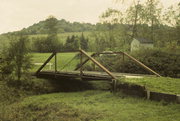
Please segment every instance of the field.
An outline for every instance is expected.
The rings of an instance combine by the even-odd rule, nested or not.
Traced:
[[[73,58],[79,53],[60,53],[58,54],[57,55],[57,60],[58,66],[57,64],[58,71],[59,71],[63,69],[64,72],[65,71],[71,70],[75,69],[76,65],[79,63],[79,59],[75,58],[74,60]],[[41,65],[34,65],[37,63],[44,63],[48,58],[51,54],[52,53],[34,53],[32,54],[33,58],[33,64],[34,64],[33,68],[32,72],[33,71],[37,70],[40,66]],[[55,61],[54,56],[49,63],[51,63],[52,64],[51,69],[49,65],[46,65],[44,70],[54,70],[55,65]],[[73,59],[73,61],[64,68],[64,70],[63,68],[67,63],[71,61]]]
[[[109,92],[99,91],[85,91],[83,92],[61,93],[47,94],[45,95],[31,96],[7,106],[2,110],[0,112],[0,119],[4,119],[12,121],[52,121],[179,121],[180,117],[180,104],[168,104],[161,102],[155,102],[126,96],[122,94],[113,95],[113,94]]]

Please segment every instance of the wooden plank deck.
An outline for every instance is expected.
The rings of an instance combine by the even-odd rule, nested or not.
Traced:
[[[57,71],[56,73],[53,71],[41,71],[38,75],[38,77],[48,77],[53,78],[51,77],[64,78],[78,78],[82,77],[83,79],[92,80],[90,79],[95,80],[112,80],[112,76],[111,78],[107,73],[103,72],[89,71],[83,71],[83,75],[81,76],[79,71],[73,71],[61,72]],[[129,78],[136,78],[151,77],[156,75],[151,75],[137,74],[121,73],[113,72],[113,75],[117,77],[118,78],[122,77]]]

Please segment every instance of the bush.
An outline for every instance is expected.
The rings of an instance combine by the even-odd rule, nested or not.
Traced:
[[[129,54],[150,68],[158,73],[162,76],[166,76],[179,78],[180,76],[180,74],[177,72],[180,72],[180,55],[172,53],[172,52],[155,49],[146,49],[142,50],[131,53]],[[147,74],[152,74],[136,63],[125,56],[124,55],[124,60],[122,55],[117,55],[116,57],[114,56],[100,56],[97,60],[108,69],[111,71],[125,73]],[[93,67],[90,65],[86,66],[85,65],[85,69],[91,71]],[[95,70],[99,71],[98,68]]]
[[[63,44],[59,42],[60,41],[56,38],[50,37],[36,37],[38,38],[34,38],[33,46],[32,49],[33,47],[32,51],[37,52],[45,53],[47,52],[62,51],[63,49]]]
[[[179,60],[180,58],[179,54],[174,54],[167,51],[158,50],[154,49],[148,49],[144,50],[138,51],[134,53],[131,53],[131,55],[144,64],[152,69],[158,73],[163,76],[176,77],[180,77],[180,75],[177,73],[180,72],[180,62]],[[114,67],[116,71],[120,72],[133,73],[147,74],[151,73],[141,67],[131,60],[126,58],[125,61],[122,61],[122,58],[120,62],[118,61],[114,62],[117,64],[115,64],[116,66]]]
[[[9,46],[3,50],[2,56],[2,60],[0,64],[0,70],[3,76],[3,77],[8,78],[13,78],[15,80],[19,80],[30,70],[32,66],[31,61],[31,57],[29,53],[29,41],[27,37],[27,36],[21,34],[21,35],[16,36],[12,36]]]

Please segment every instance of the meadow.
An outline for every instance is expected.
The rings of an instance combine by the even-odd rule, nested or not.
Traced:
[[[158,102],[150,101],[133,97],[129,97],[120,93],[113,95],[112,93],[105,91],[84,91],[83,92],[57,93],[41,95],[27,97],[19,101],[5,107],[0,110],[0,120],[21,121],[36,121],[34,120],[43,121],[179,121],[180,117],[180,104],[169,104],[162,102]]]
[[[60,71],[66,71],[71,70],[71,71],[75,69],[76,65],[81,61],[76,57],[75,56],[79,53],[78,52],[76,53],[58,53],[57,56],[57,70]],[[34,65],[32,71],[36,71],[40,66],[41,65],[36,65],[36,63],[44,63],[49,57],[52,53],[32,53],[33,58],[32,61]],[[45,70],[54,70],[55,66],[55,57],[53,57],[49,63],[51,63],[52,64],[51,69],[49,65],[46,65],[44,69]],[[74,60],[71,63],[70,61],[73,59]],[[70,63],[71,64],[67,64],[69,61]],[[66,66],[65,66],[66,64],[68,65]],[[74,59],[73,58],[75,57],[75,59]]]

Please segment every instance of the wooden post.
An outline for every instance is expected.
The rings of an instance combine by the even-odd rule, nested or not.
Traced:
[[[114,94],[116,92],[117,86],[117,80],[116,79],[112,79],[112,88],[114,90],[112,90]]]
[[[123,54],[123,63],[125,59],[124,56],[124,52]]]
[[[57,53],[55,53],[55,73],[57,73]]]
[[[80,52],[80,75],[82,78],[83,74],[83,68],[82,63],[83,59],[82,55],[83,56],[82,52]]]
[[[95,71],[96,70],[96,66],[94,62],[93,64],[93,70]],[[95,55],[94,58],[95,60]]]

